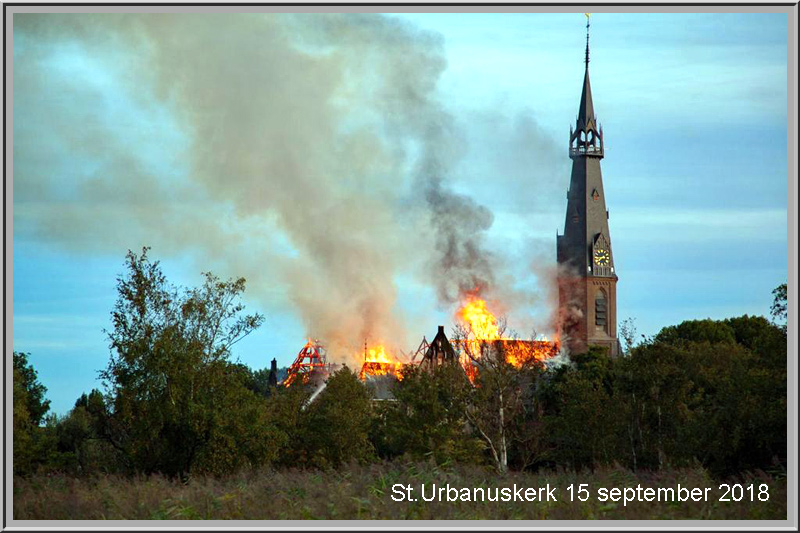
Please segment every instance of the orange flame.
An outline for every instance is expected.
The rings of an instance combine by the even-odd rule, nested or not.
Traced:
[[[401,369],[403,365],[398,361],[387,354],[384,345],[380,345],[366,350],[365,357],[359,376],[362,381],[366,379],[366,376],[375,376],[392,375],[396,376],[398,380],[402,379]]]
[[[542,360],[558,355],[559,343],[546,340],[523,341],[501,336],[496,317],[488,308],[485,300],[470,295],[467,302],[458,310],[458,316],[464,324],[468,327],[471,338],[465,339],[464,341],[473,357],[480,357],[481,351],[481,342],[501,342],[505,353],[506,361],[518,368],[533,360]],[[477,372],[472,360],[465,355],[463,363],[472,382]]]
[[[461,318],[469,327],[470,331],[474,336],[476,340],[483,341],[490,341],[499,339],[500,337],[496,318],[488,309],[485,300],[472,298],[458,311]]]
[[[306,384],[309,380],[309,374],[314,371],[325,369],[325,359],[323,346],[309,338],[290,367],[288,373],[287,377],[283,382],[283,386],[289,386],[299,379],[301,383]]]

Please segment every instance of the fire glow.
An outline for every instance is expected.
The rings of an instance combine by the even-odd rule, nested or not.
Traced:
[[[288,373],[287,379],[284,381],[284,385],[289,386],[298,379],[304,384],[308,382],[309,375],[316,370],[324,370],[326,362],[324,349],[318,342],[309,338],[290,367]]]
[[[469,330],[474,336],[475,340],[480,341],[492,341],[500,339],[500,334],[495,316],[489,311],[485,300],[474,298],[470,298],[458,312],[459,316],[465,324],[469,326]]]
[[[359,376],[362,381],[368,376],[377,376],[394,375],[398,380],[402,380],[402,374],[401,372],[403,364],[387,354],[384,345],[379,345],[373,348],[365,348],[364,361]]]
[[[471,295],[456,313],[456,319],[466,327],[466,337],[452,342],[456,350],[458,359],[471,383],[475,383],[478,373],[481,359],[488,350],[501,350],[507,362],[518,368],[559,355],[559,340],[553,342],[546,340],[521,340],[504,336],[502,326],[489,308],[486,300]],[[283,384],[287,386],[296,383],[306,384],[314,373],[330,374],[337,365],[331,365],[327,360],[325,350],[319,341],[308,340],[289,370],[289,375]],[[404,363],[396,357],[382,344],[377,344],[370,347],[365,342],[363,354],[363,362],[358,376],[363,382],[372,377],[391,376],[398,380],[403,380],[403,367],[419,363]],[[422,339],[426,350],[428,345]]]
[[[464,340],[466,350],[474,358],[479,359],[486,343],[501,343],[507,362],[518,368],[534,360],[540,361],[557,355],[559,350],[559,341],[538,340],[524,341],[502,336],[495,316],[488,308],[486,300],[471,296],[459,310],[457,316],[468,329],[469,338]],[[467,370],[468,375],[474,374],[473,363],[468,356],[462,362]]]

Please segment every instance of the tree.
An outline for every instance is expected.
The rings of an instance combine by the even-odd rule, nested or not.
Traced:
[[[786,338],[781,328],[762,317],[745,316],[718,321],[690,321],[664,329],[656,336],[657,342],[649,342],[634,349],[631,357],[621,361],[615,388],[627,394],[637,438],[635,442],[640,466],[660,465],[667,461],[677,466],[697,459],[716,475],[728,475],[752,468],[766,468],[775,460],[785,465],[786,451]]]
[[[463,370],[457,363],[437,366],[431,373],[414,366],[406,366],[403,370],[403,379],[393,386],[394,402],[386,402],[376,420],[378,426],[373,432],[373,441],[383,457],[390,458],[405,455],[417,461],[431,457],[439,464],[454,462],[479,462],[484,448],[481,442],[472,435],[466,424],[465,400],[471,387]]]
[[[527,393],[534,385],[538,376],[543,370],[543,366],[536,356],[532,343],[502,340],[478,340],[466,326],[458,326],[453,336],[455,343],[460,345],[466,356],[478,369],[475,385],[467,390],[465,414],[470,424],[487,446],[497,471],[503,473],[508,472],[509,458],[509,448],[518,437]],[[501,321],[498,326],[498,337],[502,339],[505,333],[505,322]],[[516,364],[509,362],[512,357]]]
[[[290,467],[308,464],[308,454],[303,444],[306,416],[304,409],[307,405],[310,395],[308,388],[300,386],[283,387],[279,386],[272,392],[267,400],[267,407],[266,411],[270,425],[276,428],[281,436],[276,463],[281,466]]]
[[[238,417],[254,421],[255,394],[244,394],[244,379],[230,362],[231,347],[259,326],[264,319],[260,314],[242,315],[244,307],[239,300],[245,288],[244,278],[222,281],[210,273],[204,273],[204,285],[190,290],[169,285],[157,262],[150,261],[145,247],[140,255],[129,251],[126,258],[126,272],[117,279],[118,298],[112,313],[113,330],[108,333],[112,352],[108,366],[101,374],[109,394],[109,416],[104,426],[104,437],[121,452],[133,470],[185,476],[202,453],[206,469],[215,470],[208,462],[210,446],[219,442],[221,428]],[[251,437],[248,430],[229,434],[239,444]]]
[[[723,322],[710,319],[704,319],[702,320],[687,320],[675,326],[669,326],[664,328],[655,336],[654,341],[674,345],[682,343],[697,342],[701,342],[705,341],[711,343],[728,342],[735,343],[735,333],[732,328]]]
[[[28,361],[30,354],[22,352],[15,352],[13,354],[13,367],[15,370],[15,377],[18,381],[20,385],[25,391],[24,399],[27,412],[31,423],[35,426],[39,426],[44,419],[44,417],[49,410],[50,401],[44,398],[47,388],[38,381],[38,375],[36,371]]]
[[[73,408],[67,415],[54,421],[55,436],[57,452],[50,461],[50,468],[77,474],[88,474],[100,472],[115,473],[121,470],[122,461],[117,450],[102,438],[102,430],[108,415],[105,397],[99,390],[93,389],[88,395],[84,393],[77,399]]]
[[[773,298],[773,302],[771,306],[770,313],[774,321],[786,321],[787,317],[787,284],[783,283],[777,287],[772,291]]]
[[[694,362],[682,341],[674,345],[664,342],[654,342],[641,345],[633,350],[631,356],[620,362],[615,372],[617,393],[614,404],[629,415],[626,431],[638,466],[664,468],[670,459],[679,459],[681,450],[686,449],[684,432],[688,426],[691,408]]]
[[[266,398],[248,387],[247,374],[242,373],[237,366],[231,365],[227,368],[232,374],[220,394],[216,395],[214,408],[210,409],[209,436],[208,443],[200,448],[193,469],[200,472],[218,475],[237,471],[246,468],[255,468],[274,462],[278,457],[279,451],[286,442],[286,437],[271,421],[267,408]]]
[[[33,426],[28,409],[28,392],[24,385],[24,379],[21,372],[15,365],[13,369],[13,463],[14,473],[20,475],[28,472],[31,468],[33,461]]]
[[[27,475],[45,467],[53,458],[56,452],[55,428],[52,422],[55,416],[47,416],[50,402],[44,396],[47,389],[39,382],[37,372],[28,361],[29,354],[14,351],[12,368],[13,402],[12,428],[13,432],[13,470],[16,475]]]
[[[303,422],[302,440],[294,444],[304,447],[307,453],[306,458],[311,465],[322,468],[335,467],[350,461],[362,461],[371,457],[374,452],[369,440],[372,413],[371,396],[369,391],[354,372],[345,366],[329,377],[325,388],[303,413]]]
[[[624,355],[629,355],[632,349],[636,344],[638,340],[637,337],[637,330],[634,318],[629,317],[621,322],[619,328],[620,336],[623,340],[624,350]]]
[[[270,374],[270,370],[266,368],[251,372],[252,377],[248,387],[255,392],[263,396],[269,396],[271,392],[269,378]]]
[[[615,456],[616,445],[619,440],[619,425],[620,406],[614,401],[613,362],[605,348],[592,346],[587,353],[571,355],[572,365],[563,366],[549,376],[540,394],[544,409],[544,432],[551,461],[556,464],[568,465],[575,469],[592,468],[601,463],[609,463]]]

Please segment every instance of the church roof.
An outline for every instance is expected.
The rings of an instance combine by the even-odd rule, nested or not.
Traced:
[[[577,122],[577,130],[582,131],[580,130],[586,131],[595,127],[595,116],[593,106],[590,81],[588,65],[588,61],[587,63],[585,73],[584,81],[579,108]]]
[[[586,27],[587,33],[586,40],[585,63],[585,73],[582,92],[579,107],[577,122],[577,131],[587,131],[591,129],[596,129],[595,119],[591,90],[589,71],[589,14],[587,14],[587,23]]]
[[[438,326],[437,334],[434,338],[425,356],[426,359],[435,361],[441,358],[443,360],[455,360],[456,356],[455,351],[445,334],[444,330],[444,326]]]

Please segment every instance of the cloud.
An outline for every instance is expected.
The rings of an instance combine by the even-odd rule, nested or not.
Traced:
[[[754,209],[668,208],[642,208],[621,209],[611,220],[614,231],[626,236],[626,241],[635,242],[637,236],[649,241],[656,233],[660,242],[680,243],[684,245],[703,242],[716,243],[727,241],[739,241],[751,243],[758,241],[771,240],[786,241],[787,210],[780,208]]]

